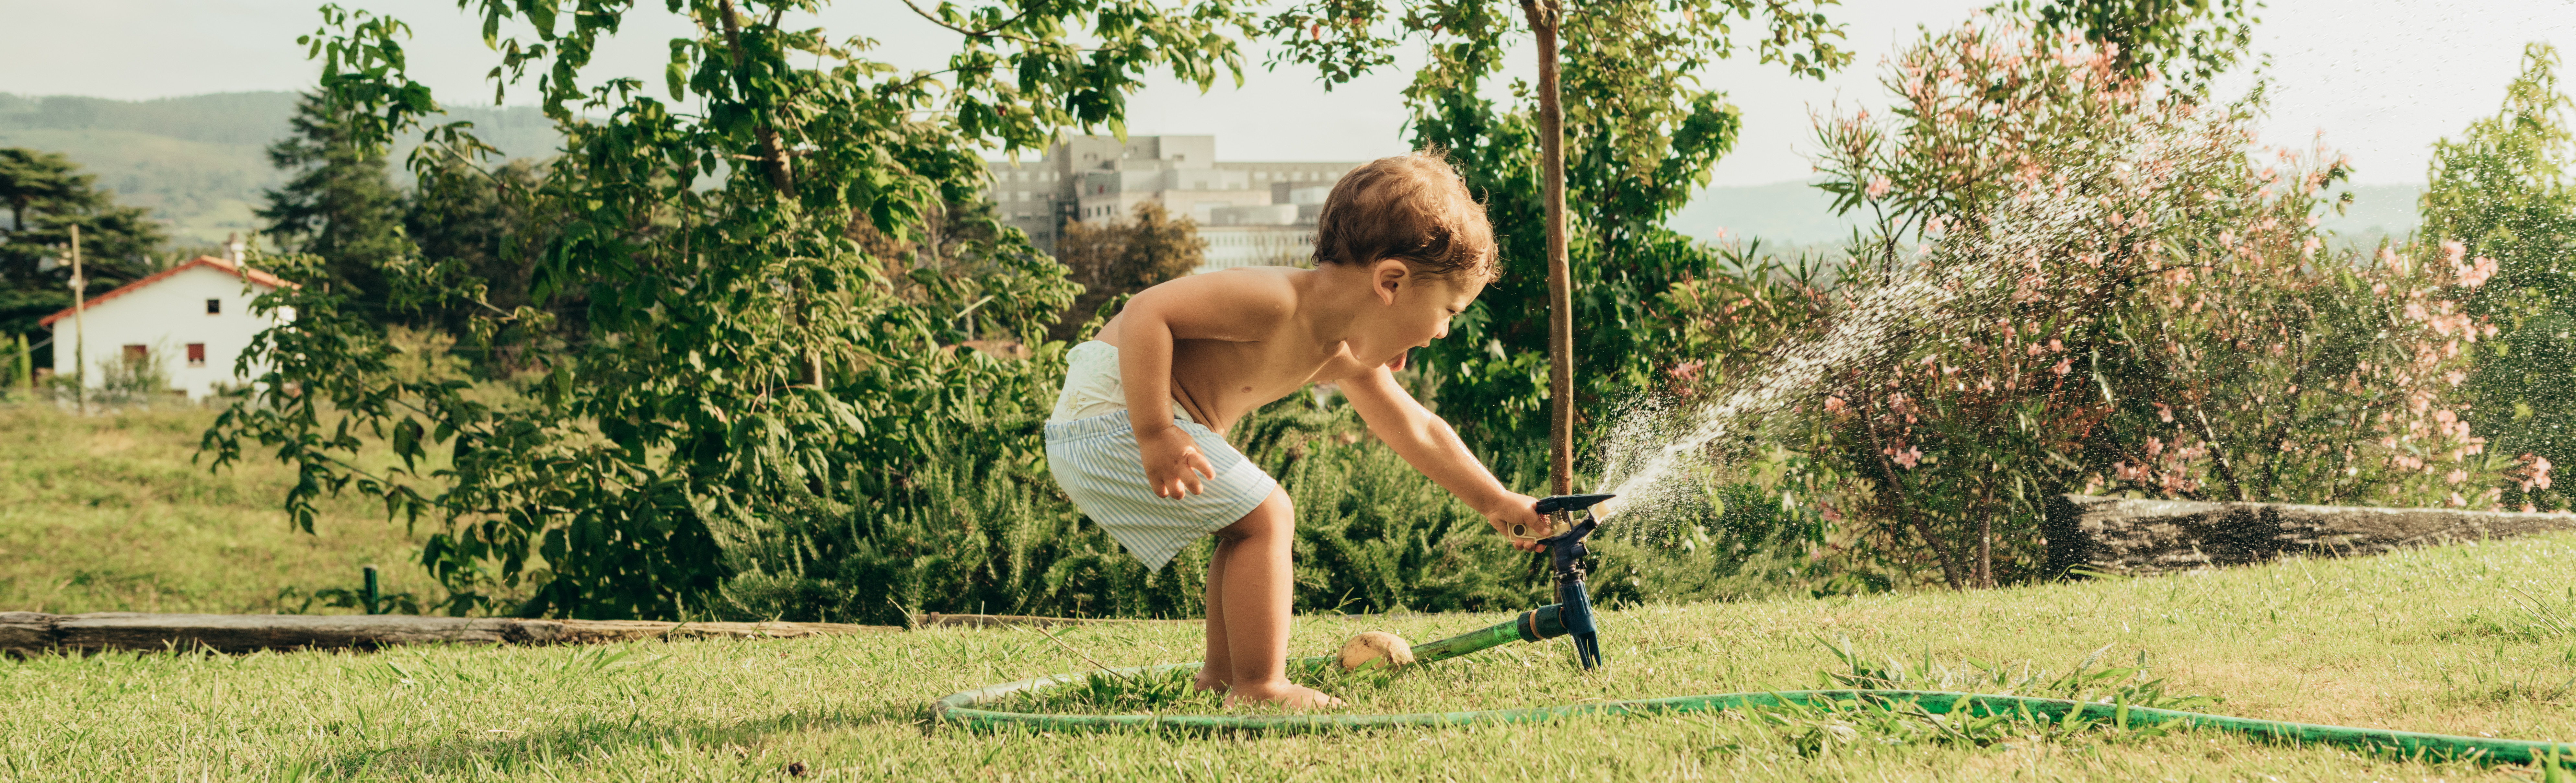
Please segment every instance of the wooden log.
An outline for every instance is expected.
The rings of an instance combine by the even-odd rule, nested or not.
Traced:
[[[1072,626],[1079,625],[1179,623],[1192,623],[1201,621],[1190,620],[1109,619],[975,614],[948,614],[929,612],[913,615],[913,623],[915,628],[942,627]]]
[[[2173,571],[2260,563],[2283,555],[2340,556],[2379,554],[2400,548],[2509,537],[2576,529],[2576,514],[2534,513],[2131,499],[2066,494],[2048,505],[2046,528],[2049,570],[2057,574],[2092,572],[2119,575],[2150,575]]]
[[[899,631],[901,627],[816,623],[695,623],[430,617],[393,615],[229,615],[112,613],[64,615],[18,612],[0,614],[0,649],[22,656],[50,649],[87,652],[114,650],[210,649],[221,652],[294,649],[369,649],[419,643],[484,644],[588,644],[653,639],[700,638],[768,639]]]
[[[764,622],[755,623],[725,622],[594,621],[590,620],[533,620],[515,620],[505,633],[513,643],[542,644],[602,643],[654,639],[664,640],[694,638],[777,639],[903,631],[903,627],[823,623]]]
[[[55,646],[80,651],[118,650],[209,649],[221,652],[309,648],[374,648],[404,644],[433,643],[499,644],[505,642],[504,627],[513,620],[379,615],[247,615],[96,613],[62,616],[55,623]]]
[[[55,615],[32,612],[0,612],[0,650],[10,654],[23,655],[33,651],[55,647],[54,624]]]

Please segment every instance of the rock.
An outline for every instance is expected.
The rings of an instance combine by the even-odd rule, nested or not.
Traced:
[[[1370,631],[1357,634],[1343,646],[1339,655],[1340,666],[1347,671],[1373,666],[1391,668],[1412,664],[1415,660],[1410,644],[1400,637],[1386,632]]]

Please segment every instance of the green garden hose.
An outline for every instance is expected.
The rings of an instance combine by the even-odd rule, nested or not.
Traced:
[[[977,706],[1087,680],[1089,673],[1048,676],[961,692],[936,701],[931,708],[938,721],[963,727],[1023,727],[1042,730],[1141,728],[1306,731],[1380,727],[1528,723],[1581,715],[1653,715],[1786,706],[1832,706],[1837,703],[1910,704],[1929,714],[2014,715],[2057,721],[2073,718],[2125,725],[2178,725],[2246,735],[2261,740],[2289,744],[2323,744],[2394,753],[2400,756],[2520,764],[2576,759],[2576,744],[2469,737],[2240,718],[2172,710],[2034,697],[1906,690],[1821,690],[1736,693],[1467,712],[1360,715],[1269,715],[1247,716],[1134,714],[1105,715],[1041,714],[981,709]],[[1516,641],[1535,641],[1555,635],[1531,627],[1547,620],[1534,611],[1488,628],[1414,647],[1416,666]],[[1199,663],[1140,666],[1109,671],[1123,677],[1196,670]],[[1291,667],[1310,671],[1336,665],[1336,657],[1292,659]]]

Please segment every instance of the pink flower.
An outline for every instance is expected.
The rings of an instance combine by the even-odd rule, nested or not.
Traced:
[[[2455,484],[2465,481],[2470,477],[2465,470],[2460,469],[2456,469],[2445,475],[2446,482]]]
[[[2388,285],[2384,282],[2374,283],[2374,285],[2372,289],[2374,296],[2384,296],[2388,290]]]
[[[2531,469],[2533,473],[2533,485],[2541,489],[2548,489],[2551,485],[2551,480],[2549,474],[2553,466],[2546,458],[2535,455]]]
[[[2481,286],[2497,272],[2498,262],[2490,257],[2481,256],[2476,259],[2473,265],[2462,266],[2459,270],[2460,282],[2463,286],[2474,287]]]
[[[2168,405],[2163,403],[2153,403],[2157,409],[2161,421],[2167,423],[2173,422],[2172,408]]]
[[[1867,194],[1870,199],[1875,200],[1882,198],[1892,191],[1892,181],[1883,174],[1874,177],[1867,186]]]
[[[2449,240],[2442,243],[2442,247],[2447,263],[2458,265],[2462,260],[2465,253],[2465,248],[2463,244],[2454,240]]]
[[[2449,505],[2456,507],[2463,507],[2467,505],[2465,499],[2459,493],[2454,492],[2450,494],[2448,499]]]
[[[1842,399],[1837,396],[1829,396],[1824,403],[1824,409],[1829,413],[1839,415],[1845,412],[1847,408],[1847,403]]]
[[[1893,459],[1897,464],[1910,470],[1918,465],[1922,454],[1917,447],[1909,446],[1907,450],[1896,454]]]
[[[1669,375],[1676,380],[1688,383],[1696,380],[1700,375],[1706,364],[1704,360],[1695,359],[1678,363],[1668,370]]]
[[[2465,380],[2466,372],[2461,370],[2454,370],[2445,374],[2444,379],[2452,386],[2458,386]]]
[[[2052,368],[2055,373],[2062,376],[2070,373],[2072,368],[2071,360],[2071,356],[2063,358]]]
[[[2309,237],[2302,244],[2302,256],[2312,256],[2315,251],[2321,247],[2321,241],[2314,237]]]

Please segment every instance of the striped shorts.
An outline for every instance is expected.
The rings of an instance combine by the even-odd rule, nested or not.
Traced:
[[[1205,426],[1176,417],[1174,424],[1190,435],[1217,475],[1204,483],[1205,492],[1176,499],[1155,496],[1150,489],[1128,411],[1046,424],[1045,437],[1050,472],[1079,508],[1151,571],[1157,571],[1191,542],[1242,519],[1267,498],[1278,484],[1255,464]]]

